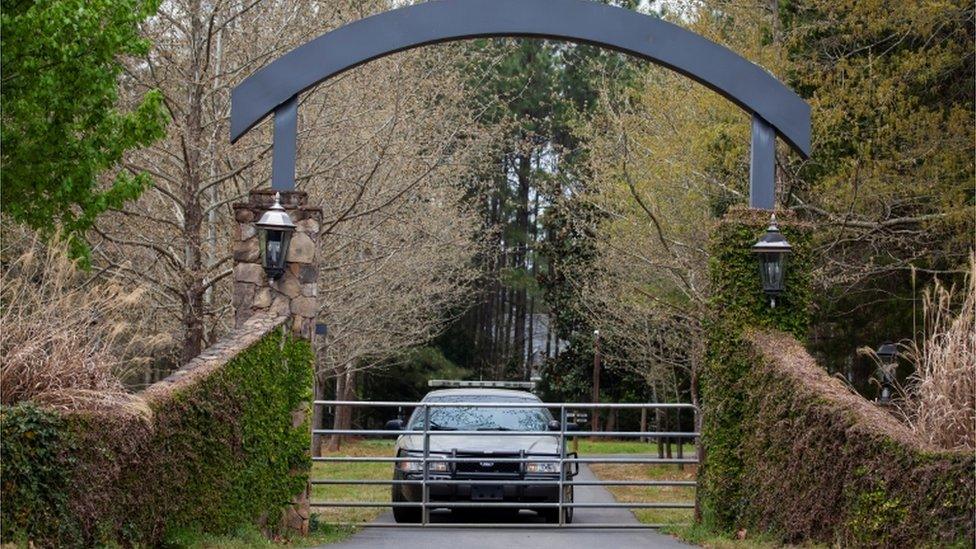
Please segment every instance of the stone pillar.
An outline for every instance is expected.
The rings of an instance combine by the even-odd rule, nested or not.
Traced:
[[[295,334],[310,340],[314,335],[317,306],[317,281],[318,271],[316,243],[321,226],[322,209],[307,205],[307,193],[295,191],[281,192],[281,203],[297,227],[290,244],[284,274],[278,280],[269,281],[263,269],[255,223],[273,205],[275,190],[255,190],[250,192],[248,202],[233,205],[237,225],[233,256],[234,260],[234,284],[233,303],[235,310],[235,325],[239,326],[255,313],[269,311],[293,317],[289,325]]]
[[[307,206],[307,193],[295,191],[280,192],[280,202],[296,226],[287,254],[285,273],[277,280],[268,280],[262,264],[257,231],[255,224],[273,204],[276,190],[254,190],[249,193],[248,202],[233,205],[237,225],[233,252],[234,268],[233,304],[235,311],[235,325],[239,327],[254,314],[261,312],[272,312],[290,317],[286,324],[294,334],[311,341],[314,337],[317,311],[317,286],[318,268],[316,243],[321,228],[322,208]],[[281,528],[304,535],[308,535],[310,514],[310,486],[306,484],[306,489],[294,498],[283,514]],[[307,425],[308,409],[304,407],[292,413],[293,426]],[[303,469],[295,474],[308,474]]]
[[[696,513],[700,511],[699,519],[721,530],[733,530],[739,527],[749,495],[741,492],[741,484],[743,429],[741,423],[744,407],[748,405],[742,383],[753,363],[742,340],[743,333],[751,329],[775,329],[787,332],[801,340],[805,339],[812,312],[813,226],[797,220],[789,211],[776,211],[778,225],[793,249],[787,258],[784,294],[778,297],[775,307],[770,307],[767,297],[763,294],[758,260],[750,248],[763,235],[770,220],[770,210],[732,209],[712,228],[709,249],[710,298],[708,311],[703,322],[706,339],[706,350],[699,381],[702,415],[701,422],[699,488],[696,492]]]

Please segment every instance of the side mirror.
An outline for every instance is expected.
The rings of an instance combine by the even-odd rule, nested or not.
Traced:
[[[559,420],[550,420],[547,425],[549,431],[561,431],[561,426]],[[568,432],[575,431],[579,431],[581,427],[577,424],[572,422],[567,422],[565,429]]]
[[[386,422],[385,426],[385,430],[393,431],[404,430],[404,421],[401,419],[393,419]]]

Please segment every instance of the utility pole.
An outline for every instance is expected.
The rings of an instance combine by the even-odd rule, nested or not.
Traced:
[[[600,334],[599,330],[594,330],[594,358],[593,367],[592,394],[591,398],[593,403],[600,403],[600,381],[601,359]],[[599,408],[593,408],[592,413],[592,431],[599,431],[599,420],[600,422]]]

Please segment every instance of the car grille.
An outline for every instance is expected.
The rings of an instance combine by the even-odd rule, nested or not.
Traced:
[[[497,460],[501,458],[508,459],[519,458],[519,454],[500,454],[458,453],[456,457],[463,458],[475,458],[479,461],[471,461],[459,462],[455,464],[455,473],[459,476],[511,476],[515,477],[519,476],[521,468],[521,464],[517,462],[498,462]]]

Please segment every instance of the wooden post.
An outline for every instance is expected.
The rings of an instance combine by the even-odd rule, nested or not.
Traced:
[[[640,431],[643,433],[647,431],[647,408],[641,408],[640,425]],[[647,442],[648,438],[642,434],[639,440],[642,442]]]
[[[591,398],[593,403],[600,403],[600,382],[601,360],[600,335],[599,330],[594,330],[594,356],[593,367],[592,394]],[[592,431],[599,431],[599,408],[592,408]]]

